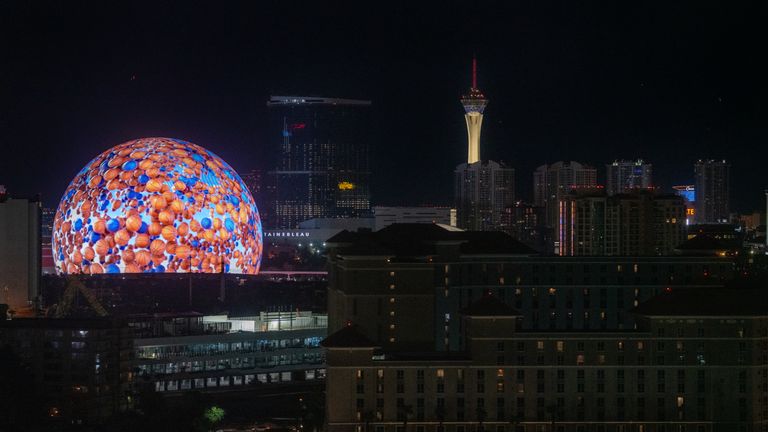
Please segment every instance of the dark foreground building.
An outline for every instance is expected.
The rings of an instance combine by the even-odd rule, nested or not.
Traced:
[[[638,323],[630,310],[668,288],[686,287],[693,289],[723,285],[733,274],[733,259],[718,256],[616,257],[573,257],[539,256],[531,249],[503,233],[463,231],[432,224],[395,224],[379,231],[342,232],[328,240],[329,278],[328,302],[329,334],[341,328],[348,319],[360,324],[360,331],[373,340],[382,340],[385,348],[424,349],[428,340],[436,350],[456,350],[462,343],[463,332],[459,312],[489,291],[522,312],[519,328],[533,330],[633,330]]]
[[[38,395],[38,408],[45,412],[33,414],[49,417],[54,424],[58,421],[64,424],[95,424],[131,407],[131,400],[133,340],[131,331],[125,322],[109,318],[19,318],[11,320],[0,320],[0,347],[9,349],[19,357],[19,363],[16,367],[18,373],[28,370],[32,380],[26,384]],[[21,419],[16,419],[13,423],[21,424]]]
[[[364,330],[351,322],[322,342],[327,349],[327,431],[423,432],[524,431],[631,431],[644,432],[765,431],[768,426],[768,298],[762,290],[707,290],[672,290],[642,304],[635,311],[638,317],[637,330],[611,331],[555,331],[523,330],[520,325],[521,313],[490,294],[483,297],[461,311],[462,344],[453,352],[401,349],[383,340],[366,336]]]

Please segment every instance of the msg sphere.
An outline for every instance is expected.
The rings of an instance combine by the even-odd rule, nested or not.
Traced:
[[[67,188],[56,212],[53,233],[53,253],[58,271],[64,273],[149,273],[176,272],[257,274],[260,267],[263,243],[260,217],[252,196],[238,174],[219,157],[200,146],[183,140],[164,138],[143,138],[120,144],[100,154],[82,169]]]

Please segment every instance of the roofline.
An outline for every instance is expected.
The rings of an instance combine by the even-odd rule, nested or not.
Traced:
[[[305,105],[330,105],[334,106],[338,105],[353,106],[371,106],[371,100],[361,100],[351,99],[333,98],[306,96],[271,96],[267,102],[267,106]]]
[[[635,314],[651,318],[672,318],[679,319],[702,318],[736,319],[751,319],[768,318],[768,314],[742,315],[695,315],[677,314],[671,315],[667,314],[661,315],[662,314],[656,315],[650,313],[634,312]]]

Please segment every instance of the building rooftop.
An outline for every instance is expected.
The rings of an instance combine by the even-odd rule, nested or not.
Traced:
[[[503,232],[494,232],[468,231],[449,229],[437,224],[405,223],[403,224],[393,224],[381,230],[374,232],[365,230],[353,232],[345,230],[327,240],[327,243],[334,245],[341,255],[369,255],[424,256],[438,253],[436,247],[439,244],[453,244],[458,245],[461,253],[470,255],[495,254],[531,255],[537,252]]]
[[[741,245],[739,240],[718,238],[714,236],[706,234],[699,234],[692,238],[685,241],[676,247],[675,249],[682,253],[695,253],[693,252],[715,255],[722,251],[734,250],[739,248]]]
[[[762,288],[751,289],[737,288],[727,288],[705,289],[675,289],[669,290],[639,305],[633,312],[641,315],[650,316],[716,316],[720,317],[737,316],[757,316],[768,317],[768,289]]]
[[[372,101],[366,100],[358,100],[350,99],[332,98],[305,96],[271,96],[266,106],[300,105],[336,105],[359,106],[370,106]]]
[[[357,326],[350,324],[330,335],[321,342],[321,346],[328,348],[375,348],[377,345],[357,330]]]

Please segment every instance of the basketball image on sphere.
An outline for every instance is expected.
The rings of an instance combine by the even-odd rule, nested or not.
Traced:
[[[65,274],[134,273],[158,273],[175,272],[257,274],[260,268],[263,246],[261,221],[257,207],[249,191],[235,170],[213,153],[200,146],[183,140],[167,138],[142,138],[117,145],[96,157],[77,174],[66,190],[55,215],[52,245],[57,271]]]

